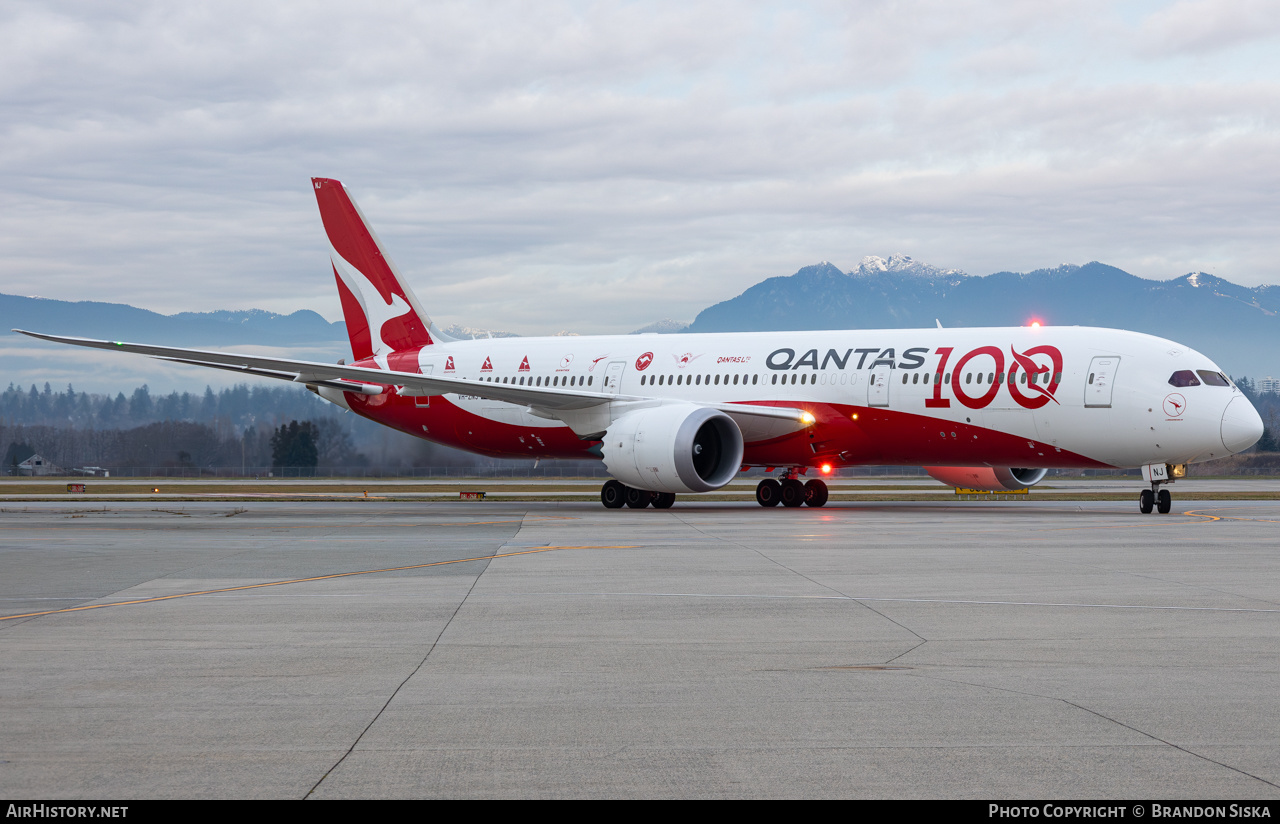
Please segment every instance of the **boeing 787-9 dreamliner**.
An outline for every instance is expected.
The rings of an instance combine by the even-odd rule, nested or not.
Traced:
[[[808,471],[860,465],[920,465],[942,483],[984,490],[1018,490],[1038,483],[1050,468],[1142,468],[1141,513],[1170,511],[1168,484],[1185,474],[1186,465],[1243,451],[1260,439],[1264,426],[1254,406],[1208,357],[1174,341],[1129,331],[1081,327],[932,328],[454,340],[437,329],[341,182],[316,177],[312,182],[331,249],[332,268],[354,356],[351,364],[334,364],[23,332],[49,341],[114,350],[303,384],[327,401],[384,425],[445,445],[503,458],[600,459],[612,477],[600,491],[605,507],[671,507],[677,494],[720,490],[745,468],[762,467],[770,474],[756,489],[762,506],[823,506],[829,494],[820,476],[802,482]]]

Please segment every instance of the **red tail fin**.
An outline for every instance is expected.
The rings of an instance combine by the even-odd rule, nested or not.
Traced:
[[[386,253],[380,241],[343,185],[336,179],[312,178],[322,220],[332,248],[331,259],[354,357],[358,360],[371,357],[382,358],[393,352],[431,345],[430,320]]]

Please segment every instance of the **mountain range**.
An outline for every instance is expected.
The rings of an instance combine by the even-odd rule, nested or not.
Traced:
[[[702,310],[690,325],[666,319],[642,328],[636,333],[708,332],[930,327],[939,321],[944,327],[1024,325],[1034,319],[1046,325],[1078,325],[1120,328],[1164,336],[1202,351],[1235,376],[1280,375],[1280,286],[1243,287],[1202,271],[1163,281],[1148,280],[1096,261],[1082,266],[1066,265],[1024,273],[1002,272],[979,277],[954,269],[941,269],[898,254],[888,258],[866,257],[847,273],[828,261],[808,266],[789,276],[768,278],[732,298]],[[262,345],[288,347],[346,347],[346,326],[305,310],[286,315],[257,310],[161,314],[123,304],[63,301],[0,294],[0,337],[13,344],[12,327],[59,334],[165,342],[188,346]],[[510,337],[513,333],[453,325],[442,331],[457,338]]]
[[[731,299],[702,310],[686,331],[698,332],[930,327],[936,325],[963,327],[1023,325],[1035,319],[1046,325],[1075,325],[1120,328],[1167,337],[1200,350],[1233,374],[1258,376],[1280,372],[1280,286],[1243,287],[1201,271],[1165,281],[1143,279],[1106,264],[1066,265],[1025,273],[1001,272],[981,277],[924,266],[899,265],[896,270],[869,268],[864,264],[847,274],[828,262],[806,267],[790,276],[766,279]]]

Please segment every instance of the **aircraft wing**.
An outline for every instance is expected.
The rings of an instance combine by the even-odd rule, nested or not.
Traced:
[[[334,388],[367,395],[381,394],[389,387],[402,387],[427,395],[460,394],[543,409],[550,412],[586,409],[610,402],[631,403],[658,400],[651,397],[602,393],[565,388],[535,387],[493,383],[476,380],[262,356],[53,335],[14,329],[18,333],[51,342],[145,355],[159,359],[236,372],[242,374]],[[797,409],[726,403],[706,405],[731,414],[808,423],[812,419],[807,412]]]

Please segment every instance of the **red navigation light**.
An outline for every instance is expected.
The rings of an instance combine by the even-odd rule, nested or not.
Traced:
[[[830,463],[825,463],[821,465],[820,470],[823,474],[830,474],[832,470],[832,467]]]

